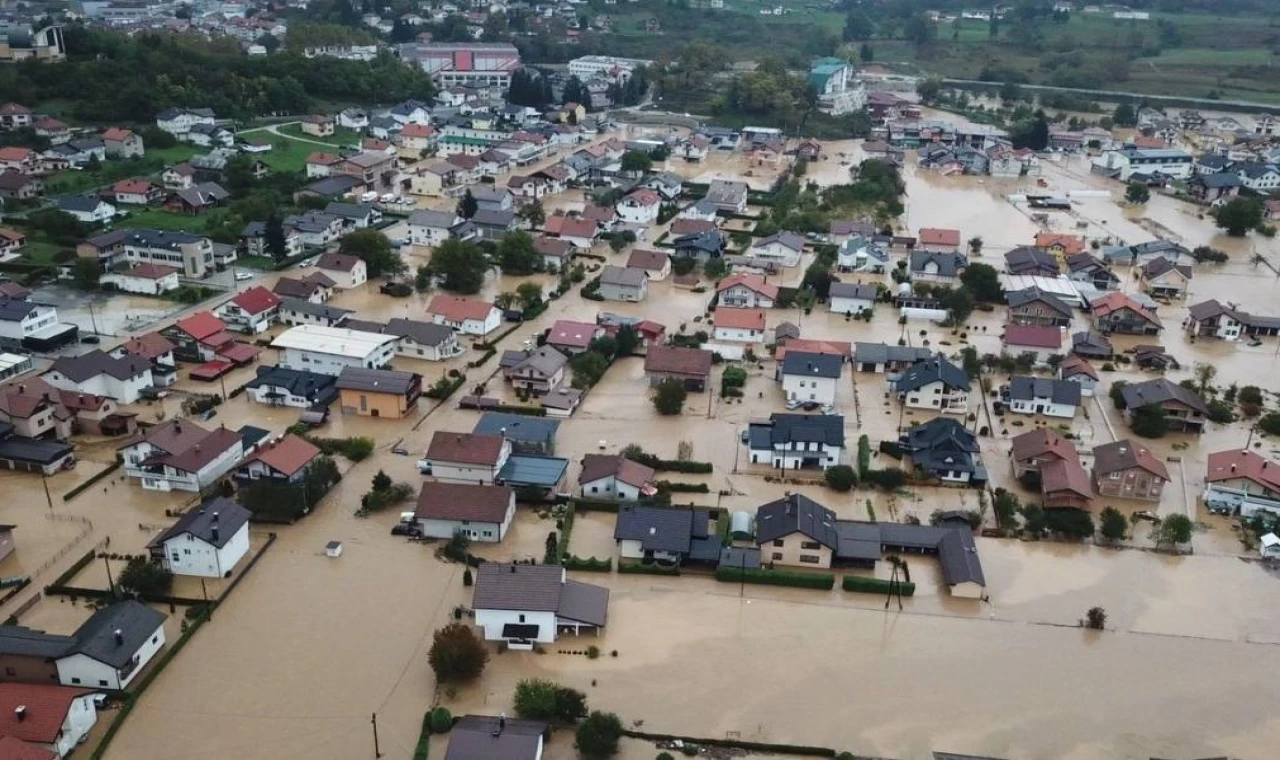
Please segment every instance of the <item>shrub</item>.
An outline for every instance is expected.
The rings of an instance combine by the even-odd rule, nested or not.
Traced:
[[[653,400],[653,404],[656,410],[660,415],[669,416],[680,415],[687,397],[687,391],[682,382],[674,378],[667,378],[658,384]]]
[[[881,594],[889,594],[895,586],[888,580],[852,575],[844,575],[841,583],[843,591]],[[897,590],[904,596],[914,596],[915,584],[909,581],[898,581]]]
[[[1280,412],[1269,412],[1261,417],[1258,422],[1258,428],[1265,433],[1273,435],[1280,435]]]
[[[525,679],[518,682],[514,696],[514,708],[519,718],[531,720],[554,721],[571,725],[587,715],[586,696],[583,692],[557,684],[546,679]]]
[[[341,454],[353,462],[358,462],[367,458],[372,454],[376,444],[372,438],[365,437],[327,438],[315,436],[305,436],[307,440],[319,448],[327,455]]]
[[[868,436],[864,434],[859,437],[857,453],[858,475],[860,479],[865,479],[870,470],[871,454],[871,448]]]
[[[473,680],[482,673],[488,658],[488,653],[484,643],[467,624],[455,622],[446,625],[435,632],[433,636],[433,643],[429,651],[429,662],[439,682],[446,683],[455,683]]]
[[[469,566],[464,571],[463,578],[462,578],[464,587],[469,587],[473,586],[474,581],[472,572]]]
[[[704,483],[697,484],[659,480],[655,485],[659,492],[678,493],[709,493],[709,486]]]
[[[171,590],[173,583],[173,573],[159,565],[154,564],[147,559],[140,557],[134,557],[128,561],[126,567],[119,577],[119,585],[121,589],[145,596],[158,596],[167,594]]]
[[[1107,617],[1105,610],[1100,607],[1091,607],[1086,614],[1085,627],[1094,630],[1105,630],[1105,625]]]
[[[715,575],[717,581],[735,583],[742,582],[766,585],[786,586],[829,590],[834,587],[834,576],[827,574],[792,571],[728,567],[722,565],[717,568]]]
[[[605,760],[617,753],[619,741],[622,735],[622,723],[616,714],[593,711],[578,727],[575,734],[575,746],[579,753],[588,760]]]
[[[824,481],[828,487],[840,492],[848,492],[856,486],[858,478],[857,472],[850,465],[836,465],[826,469],[824,473]]]
[[[681,572],[678,565],[664,566],[653,564],[631,563],[620,563],[618,567],[618,572],[622,574],[646,574],[668,576],[679,576]]]
[[[430,729],[433,734],[441,734],[448,733],[452,727],[452,716],[450,712],[447,708],[440,706],[431,711],[430,716]]]
[[[590,645],[587,650],[587,657],[590,659],[597,659],[600,655],[600,651],[597,645]]]
[[[610,572],[612,569],[612,559],[610,558],[599,560],[593,557],[587,558],[580,558],[569,555],[565,555],[560,562],[561,566],[568,570],[575,570],[591,572]]]
[[[908,480],[907,472],[899,468],[887,468],[880,470],[870,470],[865,478],[866,482],[877,486],[885,491],[894,491],[905,486]]]

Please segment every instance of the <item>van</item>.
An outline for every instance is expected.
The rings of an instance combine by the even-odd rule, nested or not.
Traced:
[[[361,195],[360,199],[362,203],[370,203],[376,201],[379,197],[377,193],[372,191],[370,191]]]

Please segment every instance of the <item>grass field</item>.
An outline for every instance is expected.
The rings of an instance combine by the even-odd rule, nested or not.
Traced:
[[[260,133],[260,136],[265,136],[273,147],[271,151],[254,155],[255,159],[263,161],[271,170],[279,172],[305,172],[306,158],[310,153],[324,150],[321,146],[315,145],[268,133]]]
[[[130,217],[121,220],[117,223],[119,227],[129,227],[194,232],[202,232],[206,221],[204,216],[174,213],[160,208],[150,208],[142,209],[134,207],[121,207],[130,210]]]

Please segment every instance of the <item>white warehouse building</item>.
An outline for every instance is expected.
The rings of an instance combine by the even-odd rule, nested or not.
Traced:
[[[326,326],[306,324],[293,327],[272,341],[272,347],[280,351],[278,366],[285,368],[338,376],[345,367],[376,369],[389,366],[399,341],[399,336],[366,332]]]

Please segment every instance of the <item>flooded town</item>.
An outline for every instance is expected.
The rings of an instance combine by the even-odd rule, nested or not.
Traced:
[[[0,618],[0,757],[446,759],[747,757],[934,758],[1269,758],[1280,733],[1280,608],[1271,603],[1280,582],[1280,240],[1280,140],[1266,119],[1241,120],[1249,138],[1211,149],[1199,122],[1173,108],[1131,128],[1051,129],[1045,150],[1014,149],[1003,131],[889,92],[862,93],[875,125],[866,139],[819,140],[647,112],[524,114],[456,87],[364,120],[395,127],[339,144],[330,115],[227,134],[256,161],[255,136],[307,153],[297,215],[250,220],[228,245],[176,225],[171,207],[203,199],[197,182],[151,204],[147,187],[207,166],[201,154],[110,193],[130,214],[99,224],[71,212],[108,193],[47,197],[85,233],[49,280],[7,268],[0,289]],[[3,222],[14,254],[49,234],[34,206]],[[164,131],[204,124],[199,109],[157,119]],[[1260,215],[1238,230],[1224,210],[1239,201]]]

